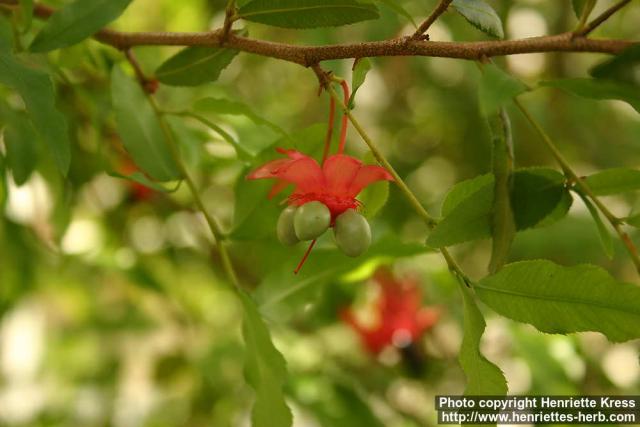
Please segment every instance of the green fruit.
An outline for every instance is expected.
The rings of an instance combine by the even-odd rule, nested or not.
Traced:
[[[299,242],[294,229],[294,216],[296,212],[297,208],[296,206],[289,206],[283,210],[278,219],[277,226],[277,236],[280,242],[285,245],[290,246],[294,245]]]
[[[294,217],[294,227],[296,236],[301,240],[311,240],[315,239],[324,233],[330,225],[331,218],[331,214],[328,208],[322,203],[318,201],[312,201],[297,208]]]
[[[364,253],[369,247],[371,243],[371,232],[370,227],[366,219],[353,209],[349,209],[337,217],[334,228],[334,234],[337,245],[347,256],[356,257]]]

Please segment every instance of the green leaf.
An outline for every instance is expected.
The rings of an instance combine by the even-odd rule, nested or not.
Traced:
[[[640,214],[635,214],[637,215],[633,215],[624,219],[624,222],[627,224],[637,228],[640,228]]]
[[[636,44],[626,49],[616,56],[596,66],[590,70],[590,74],[594,77],[600,79],[609,79],[618,80],[632,84],[640,85],[640,45]]]
[[[19,15],[21,23],[22,30],[26,32],[30,29],[33,18],[33,8],[34,10],[33,0],[19,0]]]
[[[619,342],[640,338],[640,287],[631,284],[618,282],[603,269],[590,265],[581,265],[570,267],[564,267],[545,260],[534,260],[514,263],[506,266],[499,272],[480,281],[474,288],[479,299],[500,314],[517,321],[531,324],[542,332],[563,334],[586,331],[602,332],[610,341]]]
[[[600,240],[605,253],[609,259],[613,259],[614,252],[613,241],[611,235],[603,222],[597,209],[593,205],[588,198],[584,196],[581,192],[578,192],[579,195],[588,209],[590,214],[595,221]]]
[[[174,192],[180,187],[181,181],[176,184],[173,188],[168,188],[161,185],[151,180],[141,172],[133,172],[132,174],[126,175],[117,172],[111,171],[107,173],[108,175],[137,183],[156,191],[164,193],[170,193]]]
[[[224,48],[199,46],[192,46],[182,50],[164,62],[155,72],[156,78],[161,82],[168,85],[179,86],[195,86],[210,82],[217,80],[222,70],[229,65],[238,52],[237,50]]]
[[[447,194],[443,202],[441,216],[447,216],[462,202],[481,188],[490,186],[494,184],[494,178],[492,174],[485,174],[474,178],[463,181],[455,185]]]
[[[238,294],[241,300],[243,308],[243,323],[242,330],[245,343],[245,359],[244,374],[247,382],[254,389],[256,396],[252,412],[252,427],[288,427],[292,425],[292,414],[285,401],[283,389],[287,374],[285,361],[281,354],[272,343],[269,332],[260,315],[253,299],[243,291],[239,291]]]
[[[171,153],[170,148],[161,129],[161,124],[140,85],[133,79],[127,76],[119,67],[114,66],[111,77],[111,89],[113,105],[115,111],[117,128],[123,144],[132,157],[137,166],[158,181],[168,181],[180,179],[181,175]]]
[[[459,360],[467,380],[464,395],[493,395],[502,396],[507,394],[507,383],[502,371],[495,365],[486,359],[480,350],[480,341],[486,327],[485,321],[469,289],[464,285],[460,283],[464,305],[464,334],[460,350]]]
[[[194,105],[194,110],[199,112],[226,115],[242,115],[248,118],[256,124],[266,126],[278,133],[285,135],[287,134],[281,127],[257,114],[247,105],[241,102],[220,98],[207,97],[199,100]]]
[[[500,108],[504,106],[516,96],[526,91],[527,87],[520,81],[493,64],[488,64],[483,66],[481,77],[478,90],[478,95],[480,106],[480,111],[486,116],[497,114]]]
[[[36,36],[29,49],[33,52],[44,52],[72,45],[92,36],[102,28],[120,16],[131,2],[133,0],[77,0],[57,10],[47,21],[44,27]]]
[[[0,52],[0,83],[15,89],[24,101],[28,115],[40,137],[46,144],[53,155],[59,170],[65,175],[69,169],[70,157],[70,144],[68,134],[66,118],[56,109],[54,88],[48,74],[28,67],[17,61],[10,52]]]
[[[351,84],[352,92],[348,103],[351,110],[355,105],[355,96],[357,92],[360,87],[364,82],[367,74],[372,67],[371,62],[368,58],[358,58],[354,63],[353,69],[352,80],[352,86]]]
[[[358,199],[362,205],[362,213],[365,217],[370,218],[374,217],[384,206],[388,200],[389,192],[389,181],[380,181],[368,186],[359,194]]]
[[[493,206],[491,212],[492,251],[489,267],[489,271],[493,273],[500,269],[506,262],[516,231],[516,225],[511,200],[511,195],[513,184],[513,143],[509,118],[503,107],[499,112],[488,119],[493,141],[492,166],[495,181]]]
[[[398,14],[405,17],[417,30],[418,26],[413,17],[402,5],[398,4],[398,0],[376,0],[384,5]]]
[[[374,5],[359,2],[355,0],[254,0],[239,9],[238,13],[240,17],[246,20],[274,26],[289,28],[309,28],[339,26],[379,18],[378,10]]]
[[[640,170],[625,168],[613,168],[598,172],[585,178],[584,181],[590,188],[595,195],[608,195],[640,190]]]
[[[588,0],[572,0],[572,7],[575,14],[577,18],[580,18],[582,14],[583,9],[586,4]]]
[[[427,241],[431,247],[442,247],[473,240],[491,237],[491,218],[494,194],[495,177],[491,174],[477,177],[459,184],[452,189],[443,204],[444,217],[431,233]],[[528,168],[514,171],[511,200],[517,231],[537,226],[550,224],[551,216],[556,220],[562,217],[568,210],[566,195],[568,191],[564,186],[564,176],[555,170],[543,168]]]
[[[636,111],[640,112],[640,94],[637,88],[632,85],[612,80],[597,79],[579,78],[571,78],[567,79],[563,79],[540,82],[540,86],[555,87],[577,96],[590,99],[603,100],[620,100],[629,103]]]
[[[491,36],[499,38],[504,38],[504,33],[502,23],[499,17],[492,7],[483,1],[481,0],[454,0],[451,4],[456,10],[461,15],[471,24],[480,30]]]
[[[4,137],[7,163],[12,172],[13,179],[16,185],[20,186],[26,182],[36,167],[38,151],[37,142],[38,137],[31,123],[26,116],[19,114],[12,114],[5,130]]]

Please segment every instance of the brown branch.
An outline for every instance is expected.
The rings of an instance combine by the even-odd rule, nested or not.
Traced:
[[[124,32],[107,29],[102,29],[93,36],[101,42],[122,50],[136,46],[163,45],[190,46],[207,46],[216,47],[223,46],[246,52],[296,63],[308,67],[325,60],[388,56],[415,56],[442,57],[477,60],[482,58],[518,54],[544,52],[593,52],[615,54],[639,42],[630,40],[592,39],[577,37],[571,33],[514,40],[467,42],[442,42],[414,40],[407,38],[352,44],[344,44],[317,46],[304,46],[270,42],[243,37],[230,33],[223,41],[223,30],[181,33],[169,32]],[[55,11],[48,6],[37,4],[34,10],[36,17],[47,18]],[[17,5],[17,0],[0,0],[0,5],[13,6]]]
[[[417,40],[425,38],[423,35],[438,18],[441,15],[445,12],[453,0],[440,0],[439,4],[436,7],[426,20],[422,23],[411,37],[412,40]]]
[[[583,28],[573,34],[576,36],[586,36],[607,20],[614,14],[632,1],[630,0],[622,0],[603,12],[600,16],[597,17]]]

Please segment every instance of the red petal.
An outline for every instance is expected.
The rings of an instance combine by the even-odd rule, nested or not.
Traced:
[[[288,186],[290,183],[286,181],[279,181],[271,187],[270,192],[269,192],[267,197],[270,199],[274,197]]]
[[[327,158],[323,166],[323,171],[326,181],[328,189],[333,195],[342,195],[346,196],[352,183],[363,164],[357,159],[348,155],[337,154]]]
[[[247,179],[256,179],[273,178],[277,178],[277,172],[281,169],[293,161],[289,159],[278,159],[269,162],[263,165],[256,169],[247,176]]]
[[[294,150],[287,150],[277,149],[291,158],[287,159],[279,159],[268,162],[255,170],[248,175],[246,179],[254,179],[275,178],[288,183],[293,183],[296,187],[296,191],[301,192],[316,192],[320,190],[324,183],[324,179],[321,168],[314,159]],[[276,188],[272,189],[272,196],[284,188],[283,184],[278,183]]]
[[[392,181],[394,180],[393,176],[384,168],[380,166],[370,165],[361,167],[353,180],[347,192],[350,197],[355,197],[367,186],[375,182],[383,180]]]

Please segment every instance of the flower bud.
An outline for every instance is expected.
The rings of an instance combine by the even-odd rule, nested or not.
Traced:
[[[283,210],[278,219],[277,226],[277,236],[279,241],[283,244],[289,246],[295,245],[299,240],[295,233],[294,226],[294,216],[297,209],[296,206],[289,206]]]
[[[356,257],[364,253],[369,247],[371,243],[371,234],[370,227],[366,219],[353,209],[349,209],[337,217],[334,228],[334,234],[337,245],[347,256]]]
[[[322,203],[318,201],[312,201],[297,208],[294,217],[294,227],[296,236],[301,240],[311,240],[315,239],[324,233],[330,225],[331,218],[331,214],[328,208]]]

